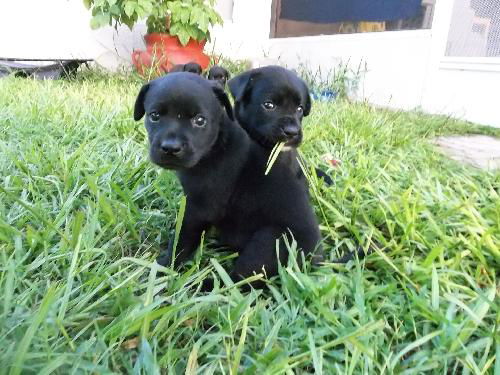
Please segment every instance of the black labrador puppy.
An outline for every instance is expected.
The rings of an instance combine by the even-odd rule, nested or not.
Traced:
[[[306,184],[304,175],[296,160],[297,156],[296,148],[302,141],[302,118],[308,116],[311,110],[311,100],[307,85],[295,72],[278,66],[266,66],[247,71],[235,77],[228,82],[229,89],[235,100],[235,116],[239,123],[253,139],[265,148],[269,149],[279,142],[284,142],[287,157],[290,161],[289,168],[295,172],[296,178]],[[335,263],[346,263],[356,257],[364,258],[367,254],[360,245],[356,250],[348,252],[340,258],[331,261]],[[333,181],[327,174],[320,169],[316,169],[316,175],[324,180],[327,185],[332,185]],[[367,252],[373,252],[371,248]]]
[[[309,90],[305,82],[292,71],[279,66],[267,66],[250,70],[235,77],[228,82],[229,89],[235,101],[235,115],[237,120],[253,139],[266,148],[271,149],[279,142],[285,143],[283,150],[291,153],[294,159],[297,155],[295,148],[299,146],[302,141],[302,118],[310,114],[311,104]],[[316,174],[323,179],[330,186],[333,182],[330,177],[321,170],[316,169]],[[303,178],[302,170],[297,169],[298,175]]]
[[[221,86],[221,87],[225,89],[227,80],[228,80],[230,75],[228,71],[224,68],[220,66],[216,65],[214,65],[209,69],[207,77],[208,80],[212,80],[218,82]]]
[[[175,65],[170,69],[169,73],[176,72],[188,72],[200,75],[202,74],[202,69],[200,65],[198,63],[194,62],[188,62],[190,63],[183,64],[179,64]]]
[[[264,174],[270,151],[250,139],[245,131],[233,121],[232,107],[227,96],[220,86],[198,76],[186,73],[173,73],[150,82],[142,87],[135,103],[134,117],[136,121],[146,115],[145,124],[148,134],[150,159],[159,166],[176,172],[187,198],[187,203],[173,266],[179,266],[191,257],[199,245],[202,232],[213,226],[217,229],[221,243],[240,252],[230,276],[236,281],[260,272],[264,269],[267,276],[277,275],[278,263],[286,261],[288,254],[284,242],[293,238],[297,241],[298,247],[307,255],[320,250],[320,234],[316,218],[303,185],[293,174],[288,165],[293,161],[288,153],[279,156],[268,175]],[[172,248],[157,260],[160,264],[167,265],[172,261]],[[264,285],[261,280],[252,285],[259,288]],[[278,256],[275,248],[277,239],[280,243]],[[319,254],[312,261],[322,260]]]

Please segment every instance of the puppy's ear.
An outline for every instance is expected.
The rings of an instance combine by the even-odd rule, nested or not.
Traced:
[[[231,94],[236,101],[240,101],[250,93],[253,85],[253,81],[254,73],[253,71],[247,71],[229,80],[227,83]]]
[[[224,90],[222,89],[218,83],[214,82],[211,86],[214,93],[216,97],[221,104],[224,108],[229,118],[233,121],[234,121],[234,117],[233,113],[232,106],[227,95]]]
[[[141,119],[144,115],[145,114],[144,101],[145,96],[149,88],[150,84],[148,83],[144,85],[143,85],[136,99],[135,105],[134,108],[134,120],[137,121]]]
[[[308,116],[311,110],[312,105],[310,93],[307,84],[303,81],[302,80],[303,87],[303,91],[302,95],[304,96],[304,116]]]

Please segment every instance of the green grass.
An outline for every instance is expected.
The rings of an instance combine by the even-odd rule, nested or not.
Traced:
[[[499,300],[500,238],[500,175],[458,165],[435,152],[426,139],[442,134],[499,132],[442,117],[374,109],[362,104],[316,103],[305,124],[306,135],[302,151],[308,163],[328,168],[336,184],[328,188],[317,180],[310,190],[320,222],[330,260],[359,244],[377,243],[377,251],[361,262],[354,261],[344,266],[328,264],[315,269],[299,270],[292,258],[266,290],[242,294],[226,277],[233,255],[227,252],[215,253],[210,237],[204,239],[201,256],[182,274],[153,263],[162,245],[173,233],[182,193],[173,174],[154,167],[148,162],[144,126],[132,120],[132,105],[141,83],[136,77],[87,74],[74,81],[35,81],[10,77],[0,80],[0,365],[0,374],[99,374],[122,373],[149,374],[295,374],[424,374],[500,374]],[[197,291],[202,279],[211,274],[219,281],[215,291],[207,295]],[[342,162],[338,167],[328,167],[320,159],[327,152]]]

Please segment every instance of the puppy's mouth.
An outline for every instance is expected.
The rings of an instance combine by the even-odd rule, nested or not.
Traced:
[[[298,135],[292,137],[288,137],[284,135],[281,135],[277,137],[276,136],[275,143],[284,143],[284,146],[288,148],[296,148],[301,144],[302,140],[302,134],[298,134]]]
[[[286,121],[279,124],[279,126],[274,128],[273,131],[277,142],[285,143],[285,146],[291,148],[299,146],[302,140],[302,133],[301,129],[299,125],[294,123],[290,123]]]
[[[297,148],[300,145],[302,138],[301,136],[297,136],[292,139],[289,139],[285,141],[285,147],[293,148]]]
[[[187,169],[191,168],[197,164],[197,161],[193,161],[189,160],[191,161],[153,161],[153,163],[164,169],[175,170]]]
[[[162,168],[166,169],[177,170],[190,168],[194,166],[197,162],[194,158],[187,156],[178,157],[174,156],[167,156],[159,154],[154,152],[150,152],[150,160],[155,164]]]
[[[180,163],[179,163],[172,161],[158,161],[152,160],[153,163],[160,167],[164,169],[168,169],[173,170],[183,169],[185,167]]]

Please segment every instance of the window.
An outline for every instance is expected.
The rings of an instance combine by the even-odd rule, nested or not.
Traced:
[[[271,22],[271,37],[286,37],[327,34],[337,34],[402,30],[429,29],[431,26],[435,0],[273,0],[273,16]]]
[[[455,0],[447,43],[446,56],[459,57],[500,57],[500,0]]]

